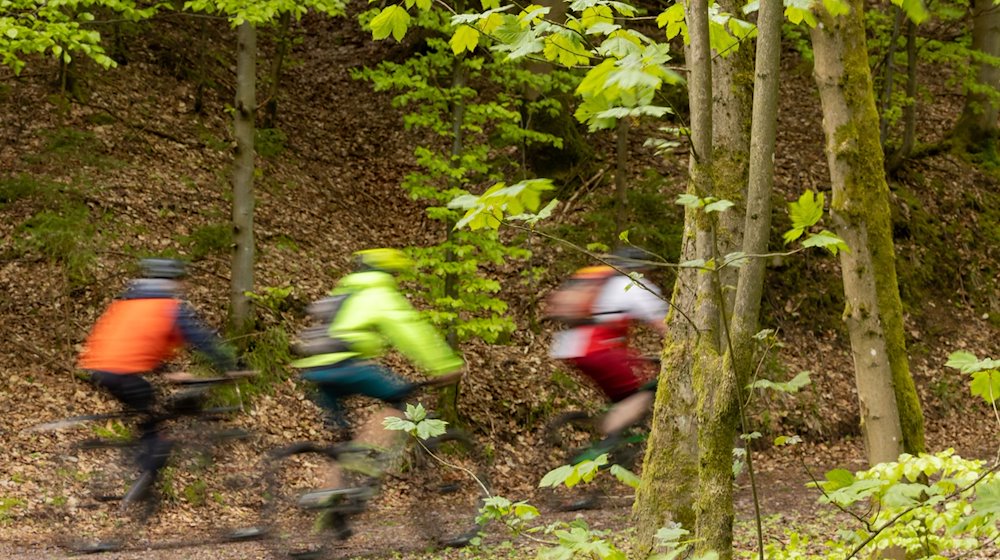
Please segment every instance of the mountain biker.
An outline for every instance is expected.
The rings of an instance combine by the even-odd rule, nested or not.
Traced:
[[[644,361],[628,347],[629,329],[636,323],[644,323],[663,335],[665,331],[664,321],[668,308],[658,288],[646,278],[634,280],[626,274],[647,272],[651,267],[646,252],[633,246],[616,249],[607,260],[611,267],[605,267],[605,277],[590,305],[587,319],[554,334],[550,356],[567,362],[600,388],[612,406],[600,427],[607,447],[619,432],[644,414],[651,401],[651,391],[642,391],[644,380],[636,368]]]
[[[399,290],[394,275],[411,268],[414,263],[401,251],[384,247],[354,252],[356,270],[341,279],[331,292],[330,296],[345,296],[332,317],[327,333],[335,343],[329,351],[297,360],[291,365],[303,370],[302,379],[316,384],[320,394],[320,403],[337,426],[350,432],[344,413],[342,400],[353,395],[362,395],[380,400],[395,410],[402,410],[404,401],[416,386],[373,360],[383,354],[387,345],[394,347],[423,370],[436,376],[457,372],[464,363],[434,327],[423,319]]]
[[[206,355],[220,372],[234,369],[234,359],[215,333],[207,329],[182,295],[186,268],[184,263],[173,259],[149,258],[139,261],[143,276],[132,281],[127,290],[113,302],[97,321],[86,340],[78,361],[78,367],[88,372],[92,383],[108,392],[129,409],[140,413],[140,453],[137,459],[142,473],[131,492],[144,493],[150,488],[161,468],[166,464],[172,443],[159,432],[164,416],[153,411],[157,401],[155,388],[143,376],[161,369],[177,350],[186,345]]]

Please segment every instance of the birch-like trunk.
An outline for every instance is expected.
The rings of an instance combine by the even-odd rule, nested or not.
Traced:
[[[637,492],[634,513],[638,531],[635,543],[640,554],[650,549],[656,532],[668,519],[678,522],[690,530],[695,522],[694,498],[697,492],[698,452],[695,385],[694,377],[700,361],[709,358],[713,346],[699,332],[714,327],[714,314],[705,304],[712,299],[706,298],[705,283],[693,269],[681,269],[672,294],[673,308],[668,318],[668,332],[665,338],[660,379],[640,486]],[[711,54],[708,38],[708,6],[706,0],[692,0],[686,7],[690,42],[687,52],[691,137],[690,175],[688,192],[704,197],[712,192],[712,103]],[[686,209],[681,259],[710,258],[713,241],[710,229],[703,213]]]
[[[231,311],[231,325],[237,333],[248,329],[253,322],[251,301],[246,294],[254,289],[254,235],[253,226],[254,204],[253,186],[254,174],[254,137],[256,61],[256,30],[252,23],[245,22],[237,29],[237,83],[234,113],[234,133],[236,144],[233,171],[233,200],[232,217],[234,232],[234,246],[230,297]]]
[[[834,17],[820,7],[820,23],[811,32],[815,57],[814,72],[821,99],[827,155],[833,189],[831,210],[838,234],[850,248],[840,253],[846,304],[844,315],[850,335],[863,432],[870,463],[894,461],[903,450],[923,450],[923,425],[919,402],[908,368],[891,230],[888,189],[883,166],[884,158],[879,139],[879,123],[875,105],[865,37],[862,1],[850,0],[850,14]]]

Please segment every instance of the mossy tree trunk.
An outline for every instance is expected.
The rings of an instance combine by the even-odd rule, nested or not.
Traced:
[[[252,327],[253,317],[251,301],[246,294],[254,289],[254,261],[255,255],[253,221],[254,209],[254,138],[256,59],[256,30],[253,24],[244,21],[237,29],[237,83],[234,113],[234,133],[236,144],[233,171],[233,196],[232,219],[234,231],[234,240],[230,300],[231,314],[230,319],[231,327],[237,332],[243,332]]]
[[[975,77],[967,87],[966,100],[962,113],[954,129],[954,137],[963,147],[980,149],[988,143],[996,140],[998,136],[998,117],[1000,117],[1000,3],[994,3],[994,0],[974,0],[973,9],[972,50],[974,54],[971,65],[974,69]]]
[[[815,59],[814,72],[821,99],[827,155],[833,189],[831,209],[838,234],[850,248],[840,253],[846,304],[844,315],[850,335],[863,430],[869,461],[875,463],[896,460],[901,451],[918,452],[924,449],[922,413],[907,361],[891,231],[888,188],[883,167],[884,158],[879,139],[879,127],[868,60],[861,0],[850,0],[850,13],[836,18],[819,8],[820,23],[811,32]]]
[[[724,53],[714,53],[712,64],[712,103],[714,190],[713,196],[733,202],[736,206],[718,216],[717,239],[719,251],[724,255],[741,249],[742,242],[746,192],[748,181],[748,156],[750,141],[751,111],[753,92],[753,46],[750,40]],[[734,266],[722,270],[722,281],[725,288],[726,313],[731,316],[737,280],[738,271]],[[720,0],[719,5],[726,13],[739,14],[743,4],[733,0]],[[726,325],[722,324],[719,333]]]
[[[639,554],[650,549],[656,532],[669,519],[690,529],[694,528],[698,470],[698,435],[694,376],[700,364],[710,361],[712,355],[718,356],[713,327],[717,326],[717,311],[700,275],[692,269],[681,269],[672,294],[672,310],[667,319],[668,329],[665,339],[661,372],[641,482],[637,492],[634,511],[638,531],[635,543]],[[691,152],[688,191],[702,198],[713,192],[712,161],[712,86],[711,53],[708,40],[708,6],[706,0],[694,0],[685,6],[690,38],[687,55],[691,135]],[[704,214],[689,208],[686,212],[681,259],[710,258],[714,241],[710,224]]]

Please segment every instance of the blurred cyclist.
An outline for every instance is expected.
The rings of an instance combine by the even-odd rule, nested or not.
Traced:
[[[309,355],[291,364],[303,370],[302,378],[317,385],[320,395],[320,403],[339,427],[349,431],[342,400],[353,395],[369,396],[386,403],[392,410],[384,410],[368,423],[370,442],[383,446],[389,437],[381,428],[381,418],[403,408],[404,401],[417,386],[372,360],[384,354],[387,346],[394,347],[423,370],[437,376],[459,371],[464,363],[434,327],[421,317],[399,290],[394,275],[412,267],[413,263],[403,252],[395,249],[381,248],[354,252],[356,270],[341,279],[325,301],[332,302],[332,309],[327,311],[329,326],[325,328],[325,342],[318,351],[297,348],[297,353]]]
[[[664,321],[668,308],[658,288],[646,278],[636,280],[623,273],[646,272],[651,268],[646,251],[631,246],[615,250],[606,261],[613,266],[590,267],[579,271],[549,298],[548,315],[561,320],[568,328],[554,334],[550,356],[567,362],[598,386],[613,405],[600,427],[604,435],[612,438],[645,413],[652,399],[652,391],[640,391],[645,381],[637,369],[644,361],[629,348],[629,329],[636,323],[645,323],[661,334],[665,333]]]
[[[154,412],[156,393],[153,386],[142,375],[158,371],[182,346],[188,345],[209,357],[218,371],[232,370],[234,365],[232,356],[215,333],[207,329],[183,297],[183,278],[187,275],[184,263],[176,260],[152,258],[139,261],[143,277],[132,281],[125,293],[115,300],[97,321],[86,341],[78,362],[80,368],[89,371],[91,382],[107,391],[129,409],[141,413],[139,464],[142,474],[130,492],[134,495],[146,493],[167,461],[171,445],[159,432],[163,416]]]

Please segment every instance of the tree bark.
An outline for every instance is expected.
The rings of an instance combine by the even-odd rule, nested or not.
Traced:
[[[753,43],[747,40],[743,45],[724,53],[714,53],[712,67],[712,103],[714,196],[731,201],[736,205],[728,211],[718,215],[717,239],[720,251],[724,255],[739,250],[742,244],[743,222],[746,207],[745,202],[748,179],[748,155],[750,144],[751,112],[754,80],[754,56]],[[738,272],[735,268],[726,268],[722,272],[727,315],[732,315]],[[736,15],[742,15],[742,4],[734,0],[720,0],[719,5],[725,12]],[[727,326],[721,322],[717,331],[721,334]]]
[[[972,64],[976,69],[975,86],[966,91],[966,103],[955,127],[954,136],[965,148],[980,147],[998,137],[998,119],[1000,112],[1000,67],[991,64],[984,60],[972,60]],[[1000,57],[1000,5],[994,4],[994,0],[974,0],[973,11],[972,50],[990,57]]]
[[[706,285],[697,271],[687,268],[679,273],[672,295],[672,310],[667,319],[668,331],[665,339],[659,385],[641,481],[633,508],[638,531],[635,543],[639,555],[650,551],[655,533],[668,519],[678,522],[690,530],[694,527],[698,469],[698,440],[694,375],[699,363],[711,361],[713,345],[701,336],[701,331],[715,327],[715,308],[710,297],[704,297]],[[691,146],[688,192],[703,198],[713,192],[712,173],[712,103],[711,54],[708,38],[708,6],[706,0],[693,0],[685,6],[691,44],[687,47],[688,85],[690,110]],[[688,208],[685,213],[685,223],[681,259],[710,258],[710,249],[714,243],[705,213]]]
[[[869,67],[861,0],[850,0],[850,14],[834,18],[822,8],[818,9],[820,22],[811,32],[815,57],[814,72],[821,99],[827,155],[833,189],[831,210],[838,234],[850,248],[840,253],[846,304],[844,315],[850,335],[863,430],[870,464],[896,460],[901,451],[922,451],[924,446],[922,413],[908,367],[891,232],[888,189],[883,166],[884,158],[879,139],[879,124]]]
[[[616,171],[614,180],[616,204],[615,215],[617,233],[627,228],[627,179],[626,175],[627,171],[628,145],[627,141],[629,124],[626,118],[620,118],[617,124],[616,133]]]
[[[230,299],[231,307],[230,323],[235,332],[243,332],[252,327],[253,317],[251,302],[247,295],[254,288],[254,235],[253,226],[254,204],[253,186],[254,176],[254,138],[256,59],[256,29],[251,23],[245,22],[237,29],[237,83],[234,116],[234,133],[236,144],[233,171],[233,211],[234,245]]]

